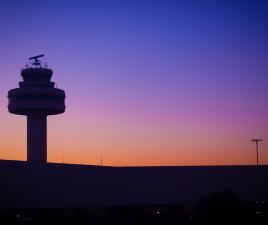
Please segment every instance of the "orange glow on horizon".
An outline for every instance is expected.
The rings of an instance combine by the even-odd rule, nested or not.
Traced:
[[[113,166],[172,166],[195,165],[254,165],[256,161],[255,147],[243,133],[238,137],[233,134],[231,130],[227,130],[222,133],[215,133],[212,128],[208,129],[203,134],[197,127],[186,130],[185,128],[180,131],[178,128],[171,129],[170,127],[150,127],[125,124],[117,127],[94,121],[84,121],[84,123],[68,123],[69,128],[63,123],[65,118],[56,118],[50,117],[48,124],[48,161],[53,162],[62,163],[79,164],[99,165],[102,157],[102,165]],[[18,127],[15,131],[10,127],[4,131],[8,134],[6,139],[1,141],[0,147],[2,159],[22,160],[26,160],[26,121],[24,117],[15,117],[10,115],[6,123],[9,124],[9,119],[16,120]],[[260,164],[267,164],[268,159],[267,144],[264,142],[260,144]],[[20,133],[16,141],[12,141],[14,132]],[[89,132],[80,132],[85,130]]]

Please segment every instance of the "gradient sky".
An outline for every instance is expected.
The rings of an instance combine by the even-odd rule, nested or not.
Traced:
[[[26,117],[9,114],[7,108],[7,93],[9,89],[16,88],[21,79],[20,72],[29,57],[43,52],[49,65],[54,71],[53,79],[59,88],[66,90],[66,112],[61,115],[48,117],[48,161],[53,162],[62,162],[64,158],[65,163],[99,164],[102,155],[104,165],[124,166],[141,165],[211,165],[256,164],[255,145],[248,140],[258,136],[265,140],[260,145],[260,162],[268,165],[268,1],[247,0],[213,1],[190,0],[180,1],[114,0],[78,1],[38,1],[1,1],[0,8],[0,159],[26,160]]]

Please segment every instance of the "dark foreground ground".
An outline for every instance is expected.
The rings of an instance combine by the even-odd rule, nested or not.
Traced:
[[[177,167],[107,167],[74,165],[49,163],[42,165],[30,164],[26,162],[0,160],[0,225],[5,224],[168,224],[268,224],[267,214],[268,190],[268,166],[223,166]]]
[[[158,224],[172,225],[179,224],[211,224],[215,225],[220,224],[226,224],[230,225],[235,224],[268,224],[268,204],[264,202],[256,203],[245,203],[239,200],[234,193],[228,192],[223,193],[214,193],[207,198],[202,200],[197,204],[163,205],[144,205],[113,207],[72,208],[44,209],[18,209],[0,210],[0,224],[57,224],[76,225],[91,224],[95,225],[134,224],[139,224],[143,225]],[[217,200],[213,200],[218,195]],[[225,200],[221,199],[224,195]]]

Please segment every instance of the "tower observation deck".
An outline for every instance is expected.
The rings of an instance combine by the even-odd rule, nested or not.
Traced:
[[[9,102],[8,107],[9,112],[14,114],[27,116],[27,161],[34,163],[47,163],[47,115],[53,115],[60,114],[65,112],[65,92],[62,90],[54,87],[55,83],[50,81],[53,73],[52,69],[43,68],[39,59],[45,55],[39,55],[34,57],[29,58],[29,60],[33,60],[31,66],[21,70],[21,74],[23,81],[19,83],[19,88],[11,89],[8,93]]]

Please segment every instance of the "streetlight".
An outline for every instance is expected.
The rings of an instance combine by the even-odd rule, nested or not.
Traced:
[[[255,143],[256,143],[256,147],[257,161],[257,167],[259,165],[258,152],[258,143],[264,140],[260,139],[252,139],[251,141]]]

